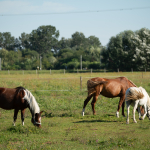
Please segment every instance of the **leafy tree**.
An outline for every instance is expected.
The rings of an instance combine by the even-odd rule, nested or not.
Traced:
[[[133,68],[135,64],[132,61],[133,57],[135,53],[134,48],[135,47],[133,43],[131,38],[134,34],[134,32],[130,31],[126,31],[119,33],[121,34],[116,35],[116,37],[111,37],[111,38],[105,50],[104,48],[102,53],[103,57],[103,60],[102,60],[106,65],[108,68],[117,70],[117,68],[124,71],[125,70],[131,70],[132,66]]]
[[[59,34],[59,32],[54,26],[50,26],[51,25],[47,26],[40,26],[37,30],[33,30],[29,36],[30,45],[30,49],[32,49],[38,52],[40,55],[48,52],[49,51],[55,51],[53,52],[57,53],[57,46]]]
[[[0,52],[0,58],[2,58],[2,62],[4,68],[5,65],[5,61],[7,60],[8,51],[5,49],[1,49]]]
[[[96,47],[100,47],[101,46],[101,42],[98,40],[100,39],[94,36],[90,36],[89,38],[88,36],[88,42],[90,46]]]
[[[58,49],[62,49],[69,48],[71,47],[71,43],[72,39],[65,39],[63,36],[60,41],[59,40],[58,44],[60,48]]]
[[[83,33],[79,32],[75,32],[72,36],[71,47],[76,47],[76,49],[78,49],[83,46],[85,41],[86,41],[85,35]]]
[[[13,36],[12,37],[10,32],[2,32],[4,33],[0,33],[0,47],[8,50],[14,50],[15,46],[15,39]]]
[[[19,38],[21,46],[20,45],[20,49],[29,49],[30,47],[30,43],[29,39],[30,35],[23,32]]]
[[[135,52],[133,60],[133,63],[134,61],[137,65],[138,63],[137,67],[138,71],[140,69],[147,69],[145,68],[149,69],[150,67],[149,68],[150,64],[150,30],[146,29],[147,28],[143,28],[139,30],[135,32],[136,33],[132,36],[132,40],[134,44],[135,48],[134,47]]]

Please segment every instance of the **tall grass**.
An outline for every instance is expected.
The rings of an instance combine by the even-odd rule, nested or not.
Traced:
[[[33,74],[4,74],[0,73],[0,79],[1,87],[14,88],[18,86],[23,86],[32,92],[36,99],[40,107],[40,109],[44,111],[42,115],[42,128],[38,129],[32,125],[30,112],[27,108],[25,118],[25,126],[21,126],[21,116],[19,112],[15,128],[12,126],[13,116],[13,110],[6,110],[0,109],[0,149],[64,149],[148,149],[150,145],[148,139],[150,138],[149,129],[150,123],[147,117],[144,121],[140,121],[136,124],[131,121],[129,125],[126,125],[126,118],[122,117],[120,112],[120,119],[116,118],[115,113],[116,112],[119,99],[117,98],[112,99],[101,96],[100,95],[95,106],[97,115],[93,117],[90,102],[88,104],[86,108],[84,117],[81,116],[81,113],[84,101],[87,95],[86,88],[86,83],[89,78],[96,77],[114,78],[118,76],[125,76],[134,82],[138,86],[144,87],[150,95],[150,72],[145,72],[125,73],[119,72],[121,73],[80,73],[68,74],[70,73],[62,74]],[[80,76],[82,76],[82,92],[80,89]],[[137,113],[135,118],[138,118]]]

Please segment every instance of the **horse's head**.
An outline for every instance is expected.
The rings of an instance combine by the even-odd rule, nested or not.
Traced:
[[[32,117],[31,122],[36,126],[40,128],[41,128],[41,114],[43,111],[40,112],[40,113],[36,113],[34,117]]]

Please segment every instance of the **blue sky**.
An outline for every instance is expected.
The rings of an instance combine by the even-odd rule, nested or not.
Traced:
[[[45,25],[50,25],[55,26],[58,31],[59,29],[60,35],[59,40],[63,37],[67,38],[71,38],[71,35],[77,31],[83,33],[86,37],[93,36],[97,36],[104,47],[108,43],[110,38],[126,30],[130,30],[135,31],[145,27],[146,28],[150,29],[150,18],[149,20],[150,11],[150,0],[0,0],[0,32],[10,32],[13,37],[17,38],[24,32],[29,34],[40,26]],[[70,13],[73,12],[82,12],[84,11],[90,11],[87,13]],[[41,15],[44,13],[61,13],[59,14],[53,14]],[[133,9],[136,8],[140,8],[143,7],[149,7],[149,8],[145,9]],[[128,8],[134,8],[131,10],[125,10]],[[100,10],[101,12],[92,12]],[[109,11],[111,10],[116,10],[118,11]],[[123,10],[117,10],[122,8]],[[101,11],[106,9],[107,11]],[[13,15],[14,14],[20,14],[18,15]],[[62,14],[67,12],[67,14]],[[35,14],[37,15],[30,15]]]

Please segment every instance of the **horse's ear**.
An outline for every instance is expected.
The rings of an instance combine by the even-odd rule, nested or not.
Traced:
[[[42,114],[44,112],[42,111],[39,113]]]

